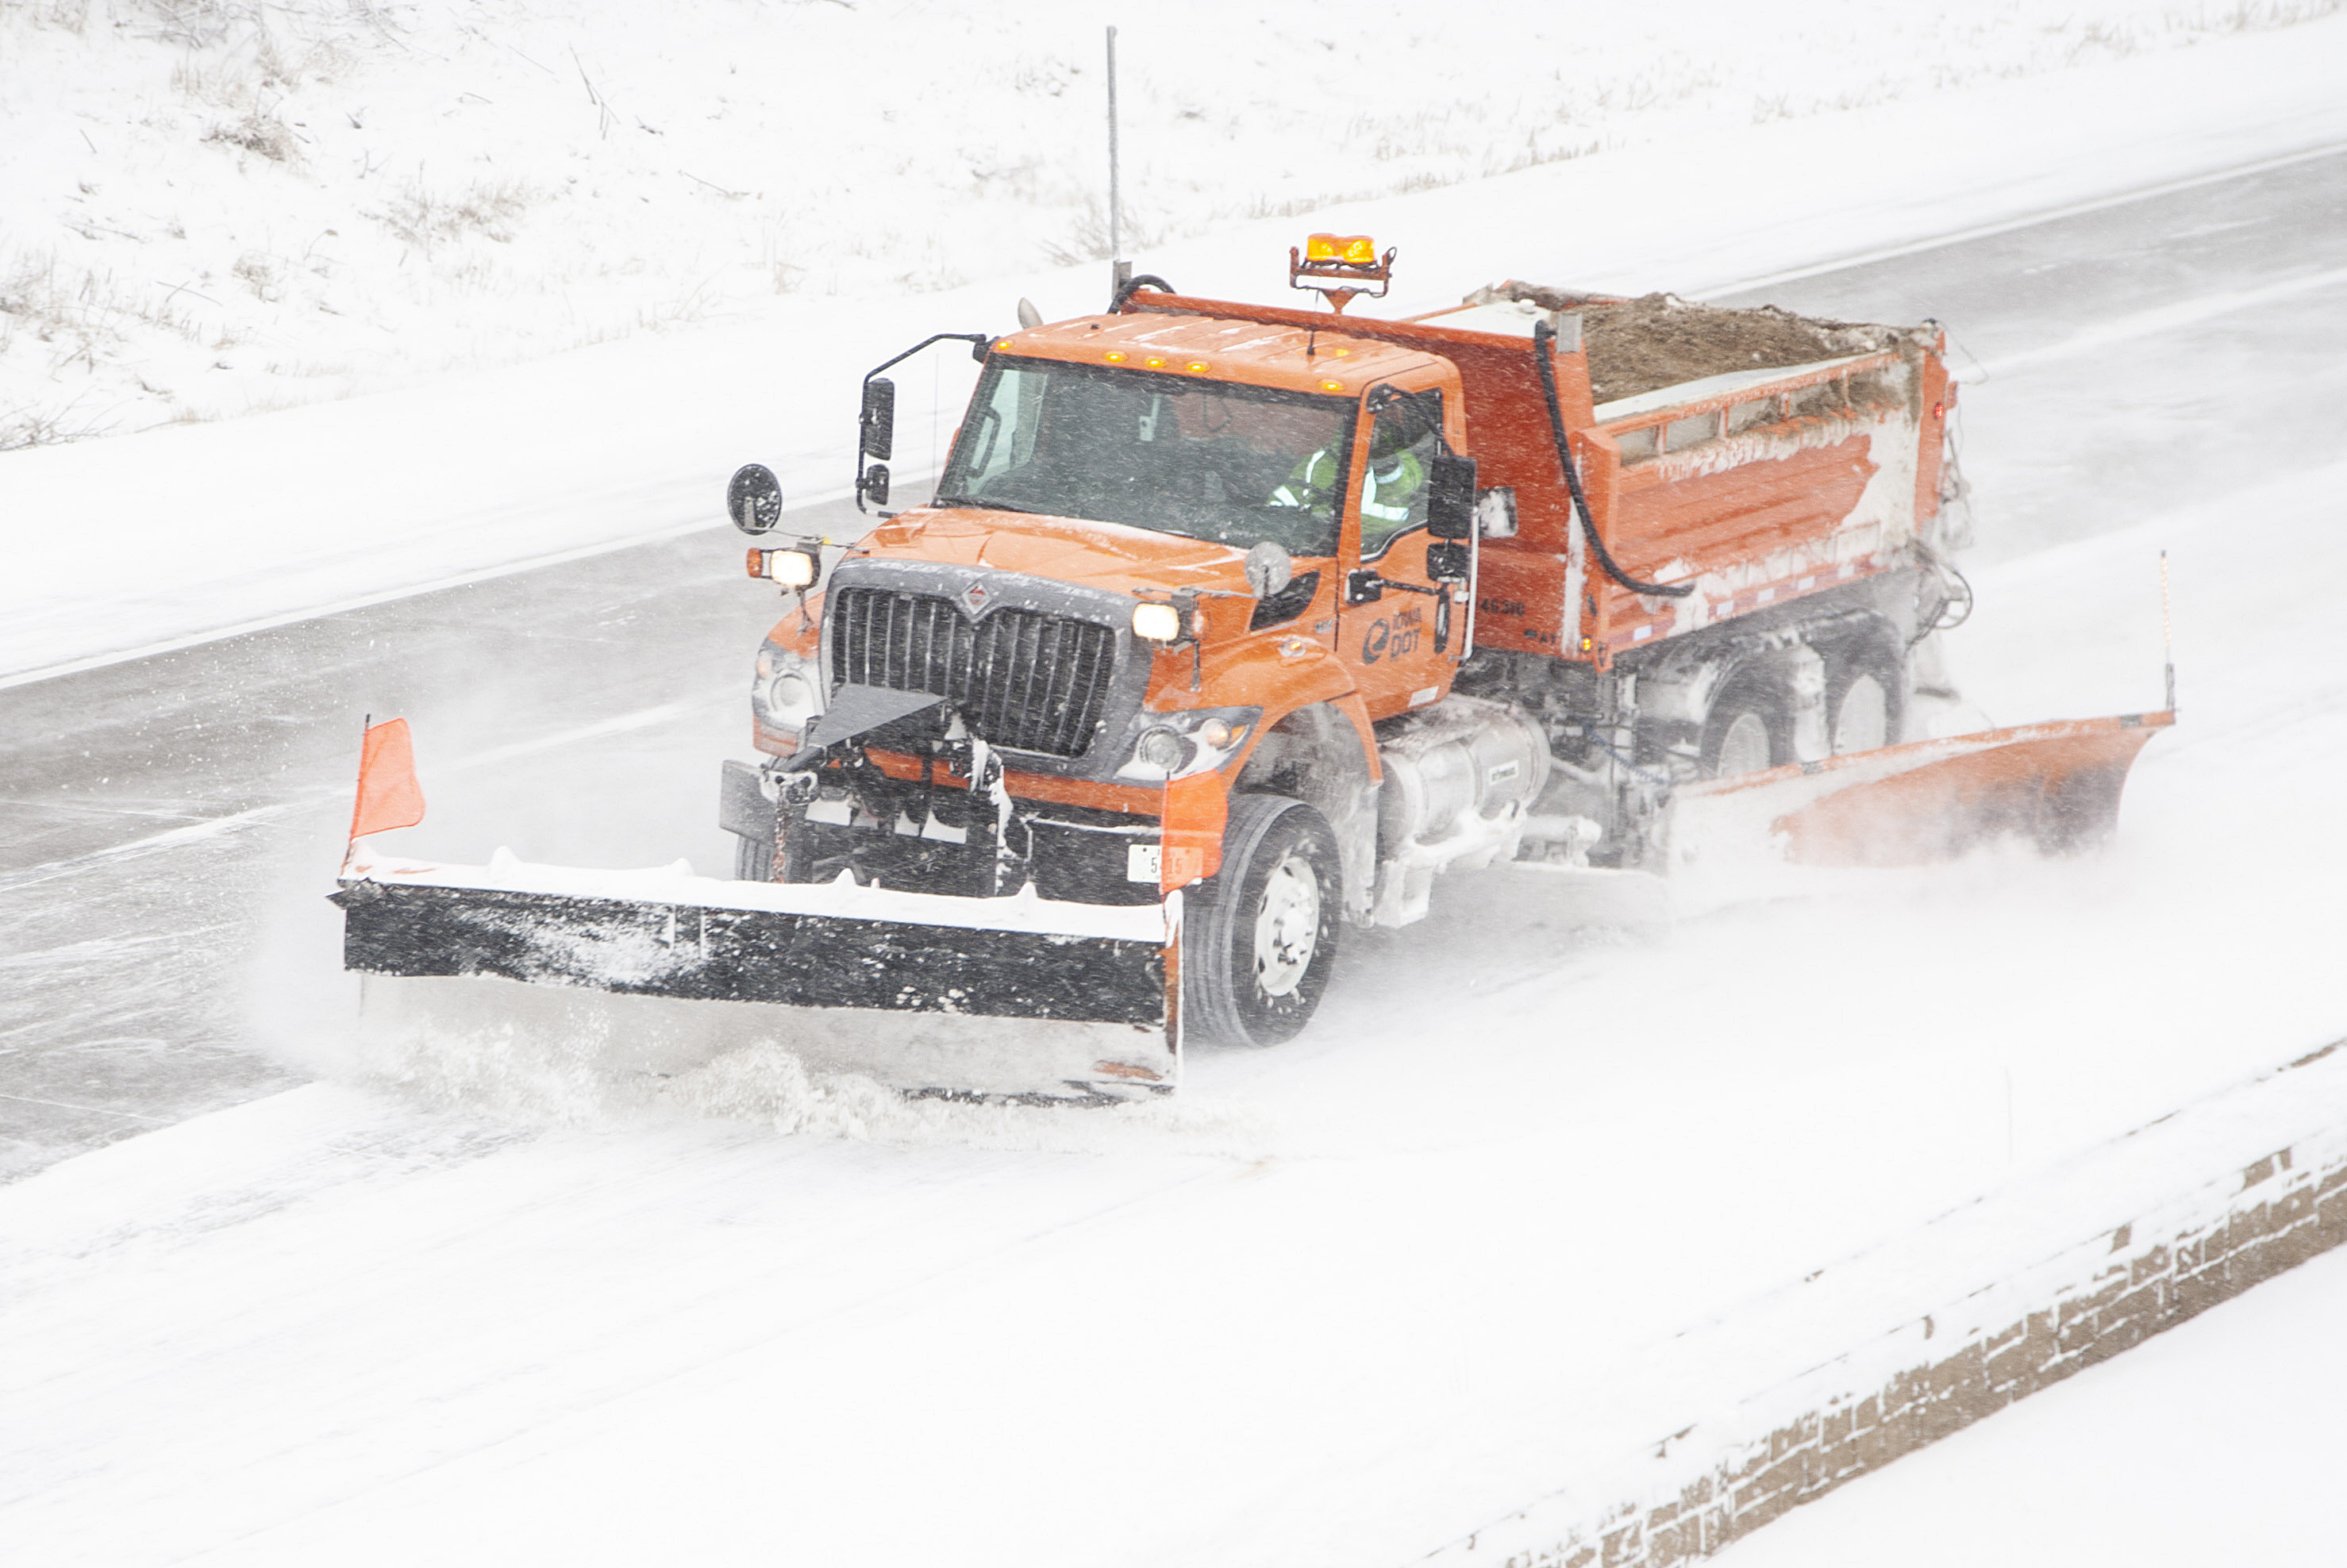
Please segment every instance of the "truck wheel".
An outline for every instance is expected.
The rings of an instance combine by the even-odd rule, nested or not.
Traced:
[[[1276,794],[1235,795],[1230,803],[1220,872],[1191,894],[1185,913],[1182,958],[1185,1034],[1218,1043],[1263,1046],[1287,1040],[1306,1027],[1321,997],[1335,960],[1341,900],[1340,862],[1336,837],[1320,813],[1302,802]]]
[[[1792,761],[1790,718],[1781,694],[1762,680],[1747,676],[1732,681],[1716,699],[1705,725],[1700,755],[1705,777],[1721,777],[1763,770]]]
[[[734,880],[768,881],[773,879],[774,842],[770,839],[754,838],[744,835],[735,835]]]
[[[1901,659],[1878,645],[1864,645],[1830,651],[1826,655],[1826,717],[1831,753],[1835,754],[1866,751],[1898,743],[1903,731],[1905,677]]]

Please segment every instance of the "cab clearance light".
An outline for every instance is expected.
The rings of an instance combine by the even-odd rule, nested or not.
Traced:
[[[1204,362],[1194,362],[1188,364],[1184,367],[1188,373],[1196,374],[1202,374],[1207,372],[1210,366]]]
[[[1161,356],[1151,356],[1145,362],[1145,367],[1154,369],[1163,369],[1167,362]]]
[[[1339,382],[1332,380],[1324,380],[1319,384],[1324,391],[1334,393],[1341,393],[1345,390],[1343,384]]]
[[[1106,361],[1112,363],[1122,363],[1126,356],[1123,352],[1112,350],[1105,353],[1102,357]]]

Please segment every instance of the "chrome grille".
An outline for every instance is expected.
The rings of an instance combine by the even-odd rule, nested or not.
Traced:
[[[830,595],[834,684],[853,683],[941,695],[960,711],[968,725],[991,744],[1073,758],[1083,753],[1092,740],[1113,671],[1117,633],[1112,626],[1022,609],[1001,608],[975,621],[947,598],[864,587],[845,587]]]

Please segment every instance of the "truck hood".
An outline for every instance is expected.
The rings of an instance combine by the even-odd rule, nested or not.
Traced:
[[[984,567],[1123,593],[1202,588],[1248,593],[1244,572],[1245,551],[1234,547],[1113,523],[974,508],[923,509],[903,513],[874,531],[866,540],[870,558]]]

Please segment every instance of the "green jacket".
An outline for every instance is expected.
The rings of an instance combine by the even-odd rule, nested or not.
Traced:
[[[1425,467],[1414,453],[1406,449],[1368,466],[1361,504],[1365,554],[1378,548],[1408,521],[1411,507],[1425,485]],[[1273,493],[1271,499],[1276,506],[1310,507],[1317,497],[1334,496],[1339,477],[1333,451],[1323,447],[1297,465],[1287,481]]]

